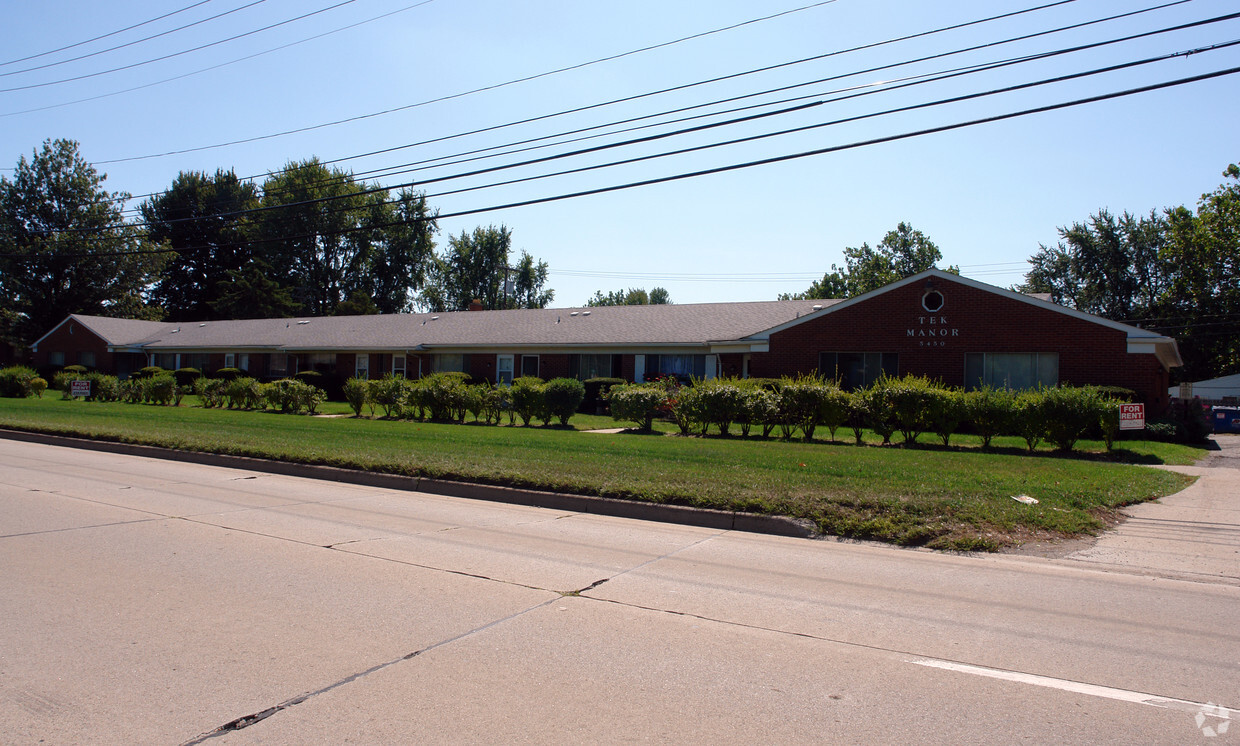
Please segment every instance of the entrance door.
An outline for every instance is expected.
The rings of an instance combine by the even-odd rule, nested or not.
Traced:
[[[505,354],[497,355],[496,374],[496,384],[505,385],[511,384],[514,377],[514,356],[510,354]]]

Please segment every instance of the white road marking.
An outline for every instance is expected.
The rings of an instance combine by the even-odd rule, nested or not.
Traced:
[[[1202,712],[1224,720],[1240,718],[1240,710],[1210,703],[1197,702],[1072,681],[1013,671],[983,667],[935,659],[922,658],[908,661],[919,665],[1056,689],[1110,699],[1181,711],[1194,714]]]

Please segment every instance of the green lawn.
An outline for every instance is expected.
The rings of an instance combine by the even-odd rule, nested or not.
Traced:
[[[84,436],[93,438],[493,484],[792,516],[814,522],[824,533],[940,548],[991,549],[1029,539],[1074,536],[1101,530],[1116,507],[1173,493],[1192,482],[1188,477],[1131,463],[1190,463],[1205,453],[1200,449],[1139,441],[1123,441],[1115,452],[1060,457],[1046,452],[1023,454],[1023,440],[998,442],[992,451],[982,451],[974,438],[954,437],[952,449],[930,445],[928,437],[912,447],[855,446],[850,431],[836,433],[841,442],[827,442],[825,431],[812,443],[732,437],[668,437],[662,434],[599,434],[580,431],[623,426],[606,417],[574,417],[573,429],[441,424],[350,417],[313,417],[212,409],[66,401],[50,396],[43,399],[0,399],[0,427]],[[1026,506],[1010,498],[1023,493],[1039,499],[1038,505]],[[324,410],[339,415],[348,408],[332,404]],[[1083,443],[1083,450],[1101,450],[1100,444]]]

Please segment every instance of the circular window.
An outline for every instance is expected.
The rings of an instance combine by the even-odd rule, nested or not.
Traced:
[[[944,305],[944,298],[942,294],[936,290],[929,290],[922,296],[922,304],[924,309],[929,312],[936,312],[942,309]]]

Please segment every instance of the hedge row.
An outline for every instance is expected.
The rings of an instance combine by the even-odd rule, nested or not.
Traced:
[[[861,442],[863,429],[874,430],[887,445],[898,431],[905,443],[914,443],[925,433],[934,433],[946,447],[952,435],[965,426],[982,438],[984,448],[998,435],[1019,435],[1031,452],[1044,440],[1062,451],[1072,451],[1077,441],[1089,434],[1100,434],[1109,450],[1118,434],[1118,405],[1121,401],[1096,387],[1057,387],[1018,392],[988,388],[967,392],[938,384],[923,376],[883,377],[865,390],[845,391],[833,383],[812,377],[788,378],[765,383],[744,379],[709,379],[683,385],[674,379],[614,387],[609,394],[613,419],[634,422],[642,429],[650,430],[656,417],[673,420],[684,434],[705,434],[710,426],[726,437],[735,425],[743,437],[759,427],[764,438],[777,430],[785,440],[798,434],[809,441],[820,426],[828,430],[832,441],[841,427],[851,430],[857,443]]]
[[[463,422],[469,414],[478,422],[498,424],[506,414],[510,426],[518,419],[527,427],[535,418],[546,425],[555,420],[566,426],[587,395],[585,385],[576,379],[560,378],[547,381],[534,377],[516,378],[511,385],[469,384],[467,375],[462,373],[438,373],[412,380],[389,374],[378,380],[348,379],[344,385],[344,397],[357,416],[367,408],[373,416],[378,408],[388,418]]]

